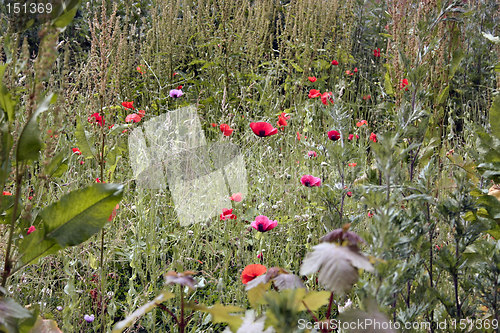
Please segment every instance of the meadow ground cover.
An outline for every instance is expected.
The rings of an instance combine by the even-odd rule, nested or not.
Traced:
[[[207,0],[82,1],[66,0],[17,2],[1,0],[0,97],[0,332],[336,332],[339,327],[350,332],[498,332],[500,288],[500,129],[498,2],[486,0],[465,1]]]

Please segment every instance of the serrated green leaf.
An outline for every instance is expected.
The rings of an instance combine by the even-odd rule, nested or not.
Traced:
[[[16,157],[17,161],[25,161],[29,160],[34,161],[39,158],[39,153],[42,147],[42,143],[40,139],[40,132],[37,120],[39,115],[43,112],[47,110],[51,104],[55,102],[56,97],[57,96],[50,92],[40,104],[34,113],[33,113],[23,129],[20,136],[17,147],[17,152]]]
[[[164,291],[150,302],[147,303],[136,310],[132,314],[128,315],[125,319],[117,323],[113,328],[112,333],[120,333],[124,330],[130,326],[139,318],[143,316],[155,308],[160,304],[176,296],[174,294],[168,291]]]
[[[39,213],[34,224],[38,229],[24,238],[19,247],[21,265],[26,265],[66,247],[77,245],[85,241],[100,230],[104,226],[117,203],[121,200],[123,193],[123,186],[116,184],[101,184],[93,185],[83,189],[74,191],[64,196],[60,200],[45,208]]]
[[[489,120],[492,133],[495,137],[500,139],[500,94],[498,94],[495,98],[489,111]]]

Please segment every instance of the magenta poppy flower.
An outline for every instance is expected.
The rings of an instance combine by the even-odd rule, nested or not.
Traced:
[[[354,139],[354,138],[359,139],[359,135],[349,134],[348,139],[350,141]]]
[[[243,197],[242,193],[238,192],[239,193],[236,193],[230,196],[229,198],[231,201],[240,202],[241,202]]]
[[[136,123],[140,121],[142,117],[137,114],[133,113],[134,114],[129,114],[125,119],[126,122],[132,122]]]
[[[309,151],[308,153],[308,157],[317,157],[317,153],[314,151]]]
[[[261,137],[265,137],[269,136],[274,135],[278,132],[278,129],[273,127],[270,123],[264,122],[251,122],[250,126],[252,130],[257,136]]]
[[[340,134],[339,132],[335,130],[332,130],[327,133],[330,140],[335,141],[339,140],[340,138]]]
[[[276,227],[277,225],[277,221],[273,221],[268,218],[267,216],[260,215],[255,218],[255,221],[251,222],[251,226],[255,229],[260,232],[265,232],[270,230]]]
[[[36,231],[36,227],[32,225],[32,226],[29,227],[27,232],[27,236],[28,235],[33,232]]]
[[[300,180],[303,185],[307,187],[312,187],[316,186],[317,187],[321,186],[321,179],[317,177],[315,177],[311,175],[303,175]]]
[[[174,89],[170,90],[170,94],[169,92],[170,97],[174,98],[178,98],[182,96],[183,94],[182,90],[178,89]]]

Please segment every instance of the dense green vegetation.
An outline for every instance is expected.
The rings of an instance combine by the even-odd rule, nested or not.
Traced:
[[[218,332],[334,332],[333,324],[370,320],[382,325],[380,332],[498,332],[500,307],[500,170],[500,50],[498,2],[488,0],[466,1],[244,0],[44,1],[30,14],[31,0],[14,10],[14,1],[0,1],[0,188],[0,332]],[[192,188],[179,186],[216,170],[225,170],[220,179],[227,192],[220,198],[208,190],[208,180]],[[209,199],[218,210],[202,221],[198,219]],[[152,151],[141,150],[142,129]],[[236,172],[227,171],[234,160],[242,162]],[[199,147],[187,145],[196,132]],[[167,175],[164,186],[156,185],[164,171]],[[191,122],[184,134],[184,116]],[[168,121],[178,121],[175,131]]]

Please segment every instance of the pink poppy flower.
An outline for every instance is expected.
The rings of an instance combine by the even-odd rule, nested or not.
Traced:
[[[262,215],[258,215],[255,219],[251,224],[251,226],[255,229],[260,232],[266,232],[276,227],[277,225],[277,221],[273,221],[268,218],[269,217]]]
[[[242,201],[242,193],[238,192],[239,193],[236,193],[230,196],[229,198],[231,201],[240,202]]]
[[[340,134],[339,132],[335,130],[332,130],[327,133],[330,140],[335,141],[339,140],[340,138]]]
[[[309,151],[308,153],[308,157],[317,157],[317,153],[314,151]]]
[[[278,130],[279,129],[275,128],[270,124],[266,122],[253,122],[249,125],[254,133],[255,134],[260,137],[265,137],[277,134]]]
[[[133,113],[134,114],[129,114],[125,119],[126,122],[132,122],[136,123],[140,121],[142,117],[137,114]]]
[[[303,185],[307,187],[317,187],[321,186],[321,179],[317,177],[315,177],[311,175],[303,175],[300,180]]]
[[[356,133],[355,137],[353,134],[349,134],[348,139],[350,141],[352,141],[354,138],[359,139],[359,137]]]
[[[178,98],[182,96],[183,96],[184,92],[183,94],[182,90],[176,89],[171,89],[169,93],[170,97],[174,98]]]
[[[36,227],[32,225],[28,228],[27,235],[28,235],[35,231],[36,229]]]

